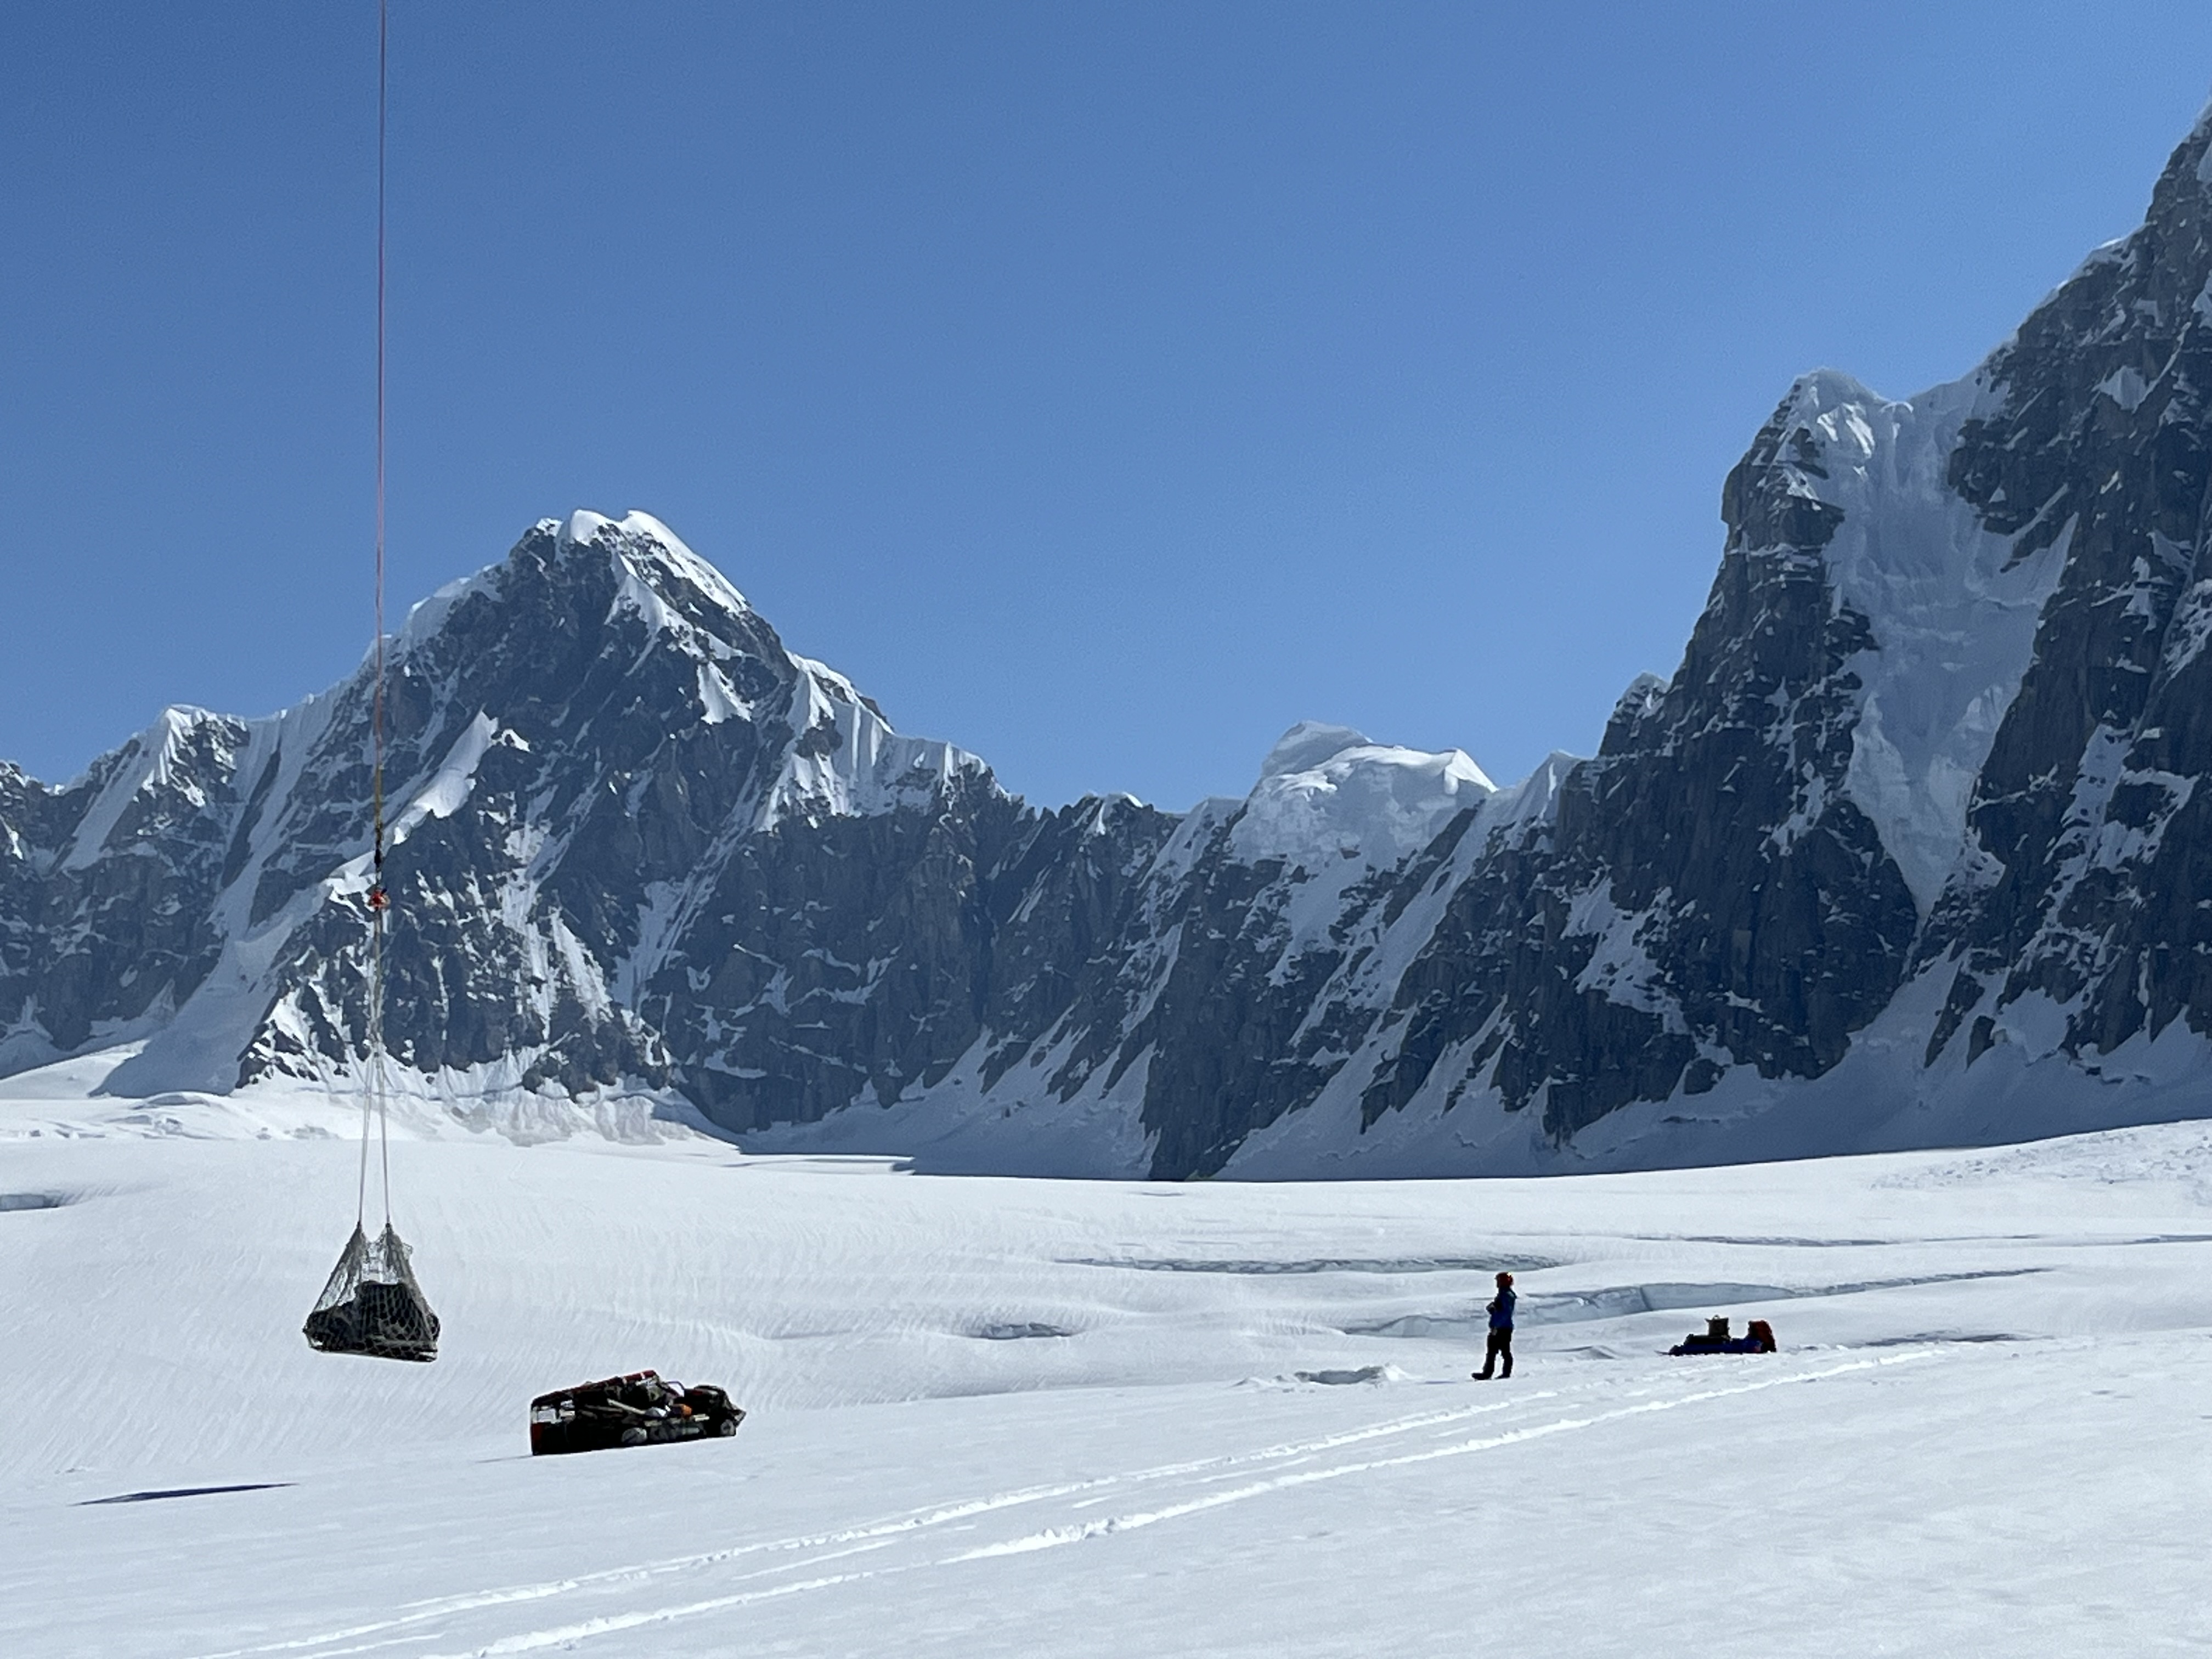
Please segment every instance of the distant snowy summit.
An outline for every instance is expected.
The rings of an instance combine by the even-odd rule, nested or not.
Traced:
[[[2019,1138],[2211,1110],[2212,893],[2212,131],[2199,125],[2159,179],[2143,228],[2094,254],[1969,377],[1901,402],[1824,370],[1794,385],[1723,485],[1722,564],[1679,668],[1628,684],[1595,757],[1560,757],[1501,789],[1466,755],[1397,749],[1340,726],[1292,726],[1247,793],[1172,815],[1115,794],[1043,812],[1008,794],[974,755],[901,732],[842,675],[795,654],[715,568],[646,514],[544,520],[497,564],[416,608],[392,651],[392,1046],[441,1109],[483,1127],[639,1091],[687,1103],[753,1146],[899,1152],[924,1168],[1154,1176],[1413,1175],[1612,1167]],[[0,1072],[117,1049],[111,1091],[227,1091],[272,1077],[343,1079],[358,1062],[367,915],[368,681],[363,675],[263,721],[179,708],[59,787],[0,765]]]

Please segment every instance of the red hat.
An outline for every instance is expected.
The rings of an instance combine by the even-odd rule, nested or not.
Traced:
[[[1501,1285],[1511,1284],[1513,1276],[1510,1272],[1500,1271],[1496,1276],[1496,1281]]]

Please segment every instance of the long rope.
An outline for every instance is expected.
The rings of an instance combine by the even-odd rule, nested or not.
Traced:
[[[375,632],[372,730],[373,761],[373,877],[368,899],[372,924],[372,964],[368,1018],[368,1057],[356,1226],[365,1221],[369,1115],[374,1111],[380,1145],[386,1227],[392,1224],[383,1018],[384,988],[384,933],[389,901],[385,887],[384,728],[386,654],[384,592],[386,560],[386,151],[388,56],[388,0],[379,0],[379,43],[376,290],[376,398],[374,592]]]

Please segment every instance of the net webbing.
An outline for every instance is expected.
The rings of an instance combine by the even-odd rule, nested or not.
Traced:
[[[410,1250],[388,1224],[374,1240],[358,1224],[354,1231],[302,1330],[311,1346],[319,1351],[422,1362],[434,1361],[441,1326],[412,1273]]]

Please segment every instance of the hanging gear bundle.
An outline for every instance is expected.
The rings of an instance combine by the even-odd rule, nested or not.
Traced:
[[[441,1327],[412,1271],[410,1250],[397,1232],[391,1218],[388,1144],[380,1002],[382,908],[372,905],[373,975],[368,1085],[365,1091],[356,1224],[302,1330],[311,1347],[322,1352],[421,1362],[434,1360]],[[373,1240],[366,1231],[366,1194],[372,1117],[378,1142],[385,1208],[384,1227]]]
[[[376,635],[372,725],[373,871],[366,901],[372,930],[367,1064],[356,1228],[303,1329],[310,1346],[319,1351],[423,1362],[434,1360],[441,1325],[413,1275],[410,1251],[392,1224],[383,1011],[385,924],[392,906],[384,882],[385,477],[385,164],[387,0],[380,0],[378,170],[375,611]],[[372,1120],[380,1152],[385,1217],[382,1231],[373,1241],[366,1233],[366,1197]]]
[[[420,1362],[434,1360],[441,1325],[412,1273],[409,1249],[388,1222],[374,1242],[358,1224],[303,1329],[310,1345],[317,1350]]]

